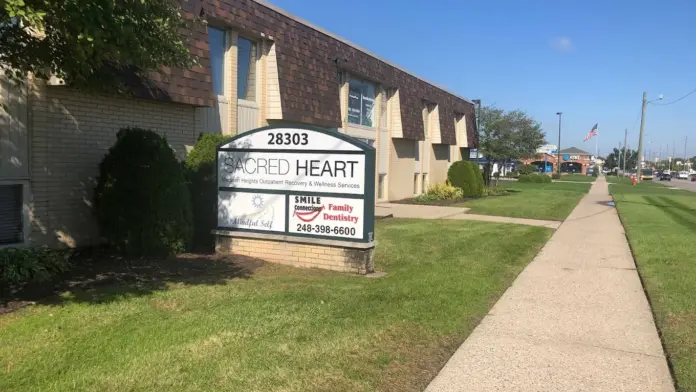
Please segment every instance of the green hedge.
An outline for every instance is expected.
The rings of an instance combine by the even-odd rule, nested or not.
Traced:
[[[217,202],[215,161],[216,163],[216,146],[230,139],[230,137],[216,134],[204,133],[200,137],[188,155],[185,163],[192,203],[193,223],[193,239],[192,248],[196,251],[212,251],[214,247],[214,237],[210,232],[217,227],[216,207]]]
[[[451,185],[461,189],[464,197],[478,197],[482,196],[484,187],[483,177],[478,165],[472,162],[462,160],[456,162],[451,165],[448,171],[448,181]]]
[[[551,183],[552,181],[551,177],[548,176],[543,174],[527,174],[523,175],[519,175],[518,182],[529,183]]]
[[[107,153],[100,164],[100,174],[95,193],[95,210],[102,235],[119,251],[132,256],[160,256],[186,251],[190,243],[192,227],[191,202],[183,168],[165,138],[152,131],[138,128],[127,128],[118,132],[116,142]]]
[[[72,264],[71,260],[72,250],[60,249],[51,249],[43,247],[39,248],[12,248],[0,249],[0,297],[8,296],[12,293],[21,289],[27,285],[34,284],[43,283],[50,280],[56,276],[69,270]]]

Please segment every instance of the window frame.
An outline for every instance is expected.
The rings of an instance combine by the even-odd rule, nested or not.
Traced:
[[[237,61],[236,68],[236,73],[237,77],[236,84],[236,89],[237,93],[236,102],[244,104],[247,106],[258,108],[259,88],[259,62],[261,55],[261,46],[259,41],[240,33],[237,33],[237,39],[235,45],[237,51],[236,56]],[[239,98],[240,91],[239,84],[240,77],[239,66],[240,62],[239,49],[239,44],[240,40],[244,40],[248,41],[253,45],[254,59],[253,65],[254,69],[254,95],[253,99]],[[250,64],[249,71],[252,69]],[[247,75],[247,81],[249,76]]]
[[[375,130],[380,128],[379,124],[377,124],[377,113],[378,99],[380,99],[380,84],[366,79],[363,79],[347,73],[345,81],[347,88],[348,96],[346,104],[346,122],[349,126]],[[359,116],[360,122],[358,123],[351,122],[351,100],[350,96],[351,88],[351,80],[366,85],[371,85],[372,87],[373,96],[371,121],[372,125],[367,125],[363,124],[363,98],[366,96],[361,89],[360,98],[360,112]]]
[[[30,243],[30,218],[29,214],[30,198],[30,180],[0,180],[0,186],[22,185],[22,205],[21,209],[22,223],[22,241],[20,242],[8,244],[0,244],[0,249],[7,248],[21,248],[28,247]]]
[[[227,89],[227,60],[228,52],[230,48],[229,31],[215,26],[207,25],[207,30],[210,56],[211,78],[211,82],[215,99],[226,103],[228,100],[226,95]],[[214,75],[213,69],[212,52],[212,46],[210,43],[210,29],[216,30],[222,32],[222,45],[223,49],[222,54],[221,80],[222,86],[222,94],[218,94],[215,90],[215,83],[213,79]]]

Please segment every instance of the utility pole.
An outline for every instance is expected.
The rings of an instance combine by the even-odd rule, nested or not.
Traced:
[[[624,177],[626,174],[626,157],[627,139],[627,129],[625,129],[625,135],[623,149],[623,159],[624,159],[623,164],[623,168],[622,172]]]
[[[561,153],[560,155],[561,147],[561,132],[562,116],[562,112],[557,112],[558,118],[559,118],[558,123],[558,136],[557,157],[557,172],[559,176],[561,172]]]
[[[686,170],[687,154],[687,141],[688,137],[685,137],[684,154],[684,159],[683,170],[687,171]]]
[[[662,147],[660,143],[659,148],[659,161],[658,169],[662,169]]]
[[[647,92],[643,92],[642,102],[641,117],[639,138],[638,151],[638,159],[637,166],[636,170],[639,171],[641,169],[641,165],[643,161],[643,138],[644,132],[645,114],[647,103]],[[640,176],[637,172],[637,182],[640,182]]]

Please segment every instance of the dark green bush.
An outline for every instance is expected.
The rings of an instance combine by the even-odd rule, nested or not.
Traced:
[[[517,171],[518,171],[520,175],[536,173],[537,171],[536,167],[530,164],[519,164],[521,165],[517,165]]]
[[[183,168],[165,138],[151,131],[137,128],[127,128],[118,132],[116,142],[107,153],[100,164],[100,174],[95,193],[95,210],[102,234],[116,250],[132,256],[154,255],[161,256],[185,251],[190,243],[192,221],[190,196],[183,172]]]
[[[188,155],[185,163],[192,203],[193,223],[193,237],[192,248],[196,251],[212,251],[214,247],[214,237],[210,232],[217,227],[216,207],[217,203],[216,178],[216,146],[230,139],[230,137],[216,134],[203,133],[200,137]]]
[[[518,172],[513,170],[514,171],[507,172],[505,175],[506,178],[515,178],[519,177],[519,173]]]
[[[71,260],[72,250],[60,249],[51,249],[43,247],[41,248],[12,248],[0,249],[0,296],[8,295],[20,289],[29,284],[43,283],[68,270],[71,266]]]
[[[561,179],[561,174],[556,172],[552,174],[552,179],[557,180]]]
[[[595,165],[593,168],[593,174],[592,172],[593,177],[598,177],[599,175],[599,167]]]
[[[500,172],[495,172],[494,171],[493,176],[495,179],[499,179],[501,175]]]
[[[467,161],[456,161],[451,165],[448,171],[448,182],[453,186],[462,189],[464,197],[481,197],[483,190],[483,178],[477,164]]]
[[[542,174],[527,174],[523,175],[520,175],[518,181],[518,182],[529,183],[549,183],[552,181],[550,177],[546,175]]]

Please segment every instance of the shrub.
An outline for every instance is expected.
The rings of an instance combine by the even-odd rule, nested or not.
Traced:
[[[19,290],[25,286],[31,284],[43,283],[68,270],[71,265],[71,260],[72,250],[58,249],[43,248],[12,248],[0,249],[0,296],[8,295],[15,291]]]
[[[95,193],[95,208],[102,235],[119,251],[132,256],[148,255],[159,256],[185,251],[190,243],[191,231],[191,208],[189,192],[183,173],[183,168],[165,139],[152,131],[136,128],[127,128],[118,132],[116,142],[107,153],[100,164],[100,174]]]
[[[463,195],[465,197],[478,197],[482,195],[483,187],[483,178],[477,164],[467,161],[456,161],[451,165],[448,171],[448,182],[453,186],[462,189]]]
[[[595,165],[593,168],[593,174],[592,172],[593,177],[598,177],[599,175],[599,167]]]
[[[560,173],[554,172],[552,175],[552,179],[558,180],[562,178],[561,177]]]
[[[517,166],[517,171],[518,171],[520,175],[536,173],[537,172],[536,167],[530,164],[522,164]]]
[[[515,178],[519,177],[519,173],[518,172],[513,170],[514,171],[507,172],[505,175],[505,177],[510,178]]]
[[[192,204],[193,230],[192,249],[196,251],[212,251],[214,247],[214,237],[210,232],[217,227],[216,208],[217,204],[216,173],[216,146],[226,141],[231,137],[216,134],[204,133],[200,137],[188,155],[185,163]]]
[[[531,183],[550,183],[552,178],[548,176],[543,174],[527,174],[525,175],[520,175],[518,181],[518,182]]]
[[[438,183],[430,186],[427,191],[426,194],[434,200],[455,200],[463,198],[463,194],[462,189],[453,186],[448,183]]]
[[[500,177],[500,172],[495,172],[494,171],[493,176],[495,179],[499,179]]]

